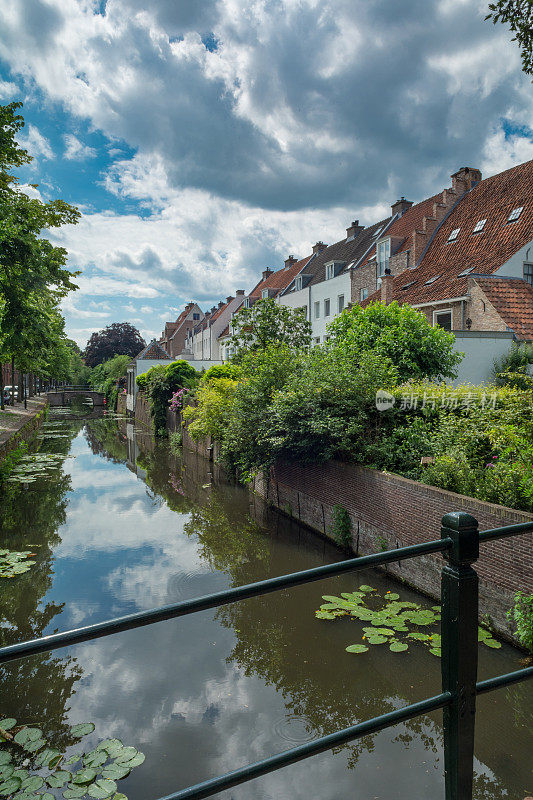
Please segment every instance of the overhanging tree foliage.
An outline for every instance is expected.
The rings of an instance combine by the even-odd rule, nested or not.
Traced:
[[[491,19],[494,24],[500,22],[504,24],[508,23],[512,32],[516,35],[511,40],[517,42],[521,52],[522,64],[522,69],[526,74],[533,75],[533,0],[499,0],[489,4],[489,13],[485,19]]]
[[[93,367],[104,362],[116,355],[127,355],[133,358],[147,345],[138,330],[132,325],[128,323],[113,323],[101,331],[93,333],[89,339],[84,353],[85,357],[85,362],[88,366]]]

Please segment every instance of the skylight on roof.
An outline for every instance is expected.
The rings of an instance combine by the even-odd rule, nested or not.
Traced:
[[[518,220],[523,210],[523,207],[518,207],[514,209],[513,209],[509,215],[508,219],[507,217],[507,222],[513,222]]]
[[[477,222],[472,232],[474,233],[478,233],[482,231],[484,229],[487,219],[482,219]]]
[[[376,255],[374,253],[373,255],[369,257],[368,261],[371,261],[376,259]]]
[[[437,274],[439,275],[434,276],[426,281],[425,280],[425,285],[429,285],[434,283],[437,279],[441,277],[442,274]]]
[[[460,273],[459,272],[458,277],[462,277],[466,276],[472,272],[473,272],[474,268],[475,267],[470,267],[468,268],[467,268]]]
[[[416,283],[416,281],[412,281],[405,284],[401,287],[403,291],[410,287]]]
[[[382,232],[383,228],[384,227],[380,228],[372,234],[374,238],[378,236]]]
[[[456,229],[452,230],[448,238],[447,242],[451,242],[456,240],[459,234],[460,230],[460,227]]]

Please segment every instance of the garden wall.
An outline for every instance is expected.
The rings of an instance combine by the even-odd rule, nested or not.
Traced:
[[[533,520],[533,515],[425,485],[396,475],[335,461],[324,464],[298,464],[278,463],[268,474],[257,477],[253,489],[275,507],[330,538],[333,519],[333,507],[337,504],[347,509],[351,517],[354,552],[362,555],[439,538],[442,515],[451,511],[465,511],[476,517],[482,529]],[[476,568],[480,578],[480,615],[488,614],[499,634],[513,638],[506,615],[513,602],[514,593],[520,589],[533,593],[533,533],[483,544]],[[385,569],[397,577],[433,597],[440,597],[440,575],[442,555],[429,555],[388,565]]]
[[[120,391],[117,397],[117,406],[116,411],[120,414],[126,414],[127,410],[126,406],[127,396]]]

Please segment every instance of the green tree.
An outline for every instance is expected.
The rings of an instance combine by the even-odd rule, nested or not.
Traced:
[[[456,366],[460,363],[462,356],[454,351],[454,336],[439,327],[432,327],[424,316],[410,307],[394,302],[386,306],[379,303],[372,304],[364,308],[357,305],[338,316],[328,327],[328,347],[342,346],[345,351],[350,353],[354,363],[363,351],[372,351],[383,358],[389,358],[395,366],[400,381],[413,379],[432,378],[438,379],[456,377]]]
[[[233,348],[233,361],[240,361],[247,353],[259,350],[263,350],[271,346],[285,345],[294,351],[299,351],[309,347],[311,340],[311,327],[301,309],[291,309],[287,306],[279,305],[272,299],[264,299],[257,302],[250,308],[241,308],[232,320],[231,325],[230,347]]]
[[[17,144],[16,137],[24,125],[23,117],[17,113],[23,104],[15,102],[0,106],[0,359],[14,358],[19,369],[35,369],[51,345],[50,339],[59,328],[56,318],[58,302],[69,292],[77,288],[72,279],[78,274],[67,269],[67,251],[63,248],[55,246],[41,234],[46,230],[77,222],[80,215],[77,209],[59,199],[46,202],[29,197],[20,190],[17,179],[10,171],[30,162],[33,158]]]
[[[522,61],[522,69],[525,74],[533,75],[533,0],[497,0],[497,2],[489,3],[489,13],[485,19],[492,19],[493,24],[500,23],[509,24],[511,31],[515,34],[511,41],[516,41],[520,49]]]

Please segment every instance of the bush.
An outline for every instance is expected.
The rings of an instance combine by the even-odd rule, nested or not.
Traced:
[[[396,301],[386,306],[379,303],[372,304],[364,308],[357,305],[339,315],[328,327],[329,342],[333,345],[341,343],[352,352],[354,361],[361,353],[371,351],[384,358],[388,358],[394,363],[401,381],[413,379],[432,378],[438,379],[456,377],[456,368],[463,357],[453,350],[455,337],[439,327],[431,327],[425,316],[408,306],[400,306]]]
[[[533,654],[533,594],[527,595],[524,592],[520,591],[515,594],[515,603],[512,609],[508,613],[508,617],[515,625],[517,637],[522,646]]]
[[[179,360],[167,365],[163,364],[157,365],[151,368],[145,373],[136,377],[136,382],[139,389],[147,394],[150,404],[150,410],[154,425],[154,430],[157,436],[164,436],[166,432],[166,415],[172,395],[180,388],[190,388],[195,385],[198,379],[198,373],[186,360]]]
[[[204,384],[216,378],[224,378],[234,380],[238,380],[242,373],[241,367],[235,364],[228,363],[224,363],[220,365],[215,365],[206,370],[201,378],[201,383]]]
[[[533,345],[513,343],[508,353],[494,360],[493,371],[493,381],[496,386],[514,386],[517,388],[529,389],[533,388],[533,384],[531,376],[527,375],[527,369],[529,365],[533,364]],[[521,382],[525,377],[525,383]]]
[[[189,405],[184,407],[182,414],[184,422],[188,424],[188,433],[194,441],[210,436],[215,440],[222,441],[231,415],[233,398],[237,386],[237,382],[228,378],[220,377],[202,383],[196,392],[196,405]]]

